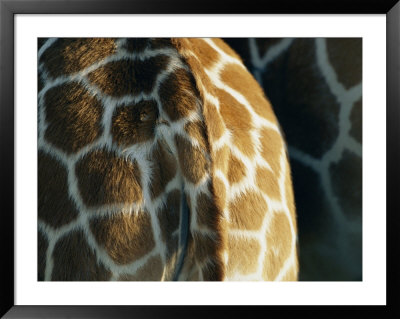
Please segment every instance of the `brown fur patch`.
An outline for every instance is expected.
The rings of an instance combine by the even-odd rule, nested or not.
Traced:
[[[164,274],[164,279],[168,281],[169,281],[173,280],[173,276],[174,276],[177,263],[178,256],[179,244],[178,235],[169,238],[166,245],[166,262]]]
[[[246,168],[243,162],[240,161],[237,157],[232,154],[230,154],[228,166],[228,175],[227,173],[228,180],[231,185],[240,182],[246,175]]]
[[[219,252],[222,246],[221,237],[219,237],[214,240],[206,236],[196,232],[189,232],[188,237],[188,244],[186,252],[184,265],[182,271],[183,274],[187,274],[187,280],[192,281],[200,280],[199,273],[201,271],[198,264],[211,259],[213,261],[212,265],[208,265],[208,271],[203,271],[203,280],[222,280],[224,274],[223,263],[220,261]]]
[[[172,233],[178,229],[179,225],[180,216],[180,212],[181,192],[177,190],[170,191],[167,196],[166,205],[157,213],[160,225],[162,238],[163,241],[166,242],[172,238]]]
[[[127,39],[126,44],[125,43],[122,47],[131,53],[140,53],[144,51],[148,46],[149,42],[149,39],[147,38],[129,38],[131,39]]]
[[[48,141],[69,154],[79,151],[84,146],[93,142],[100,136],[102,131],[101,122],[101,118],[103,111],[101,102],[93,96],[80,84],[76,82],[72,82],[54,87],[47,91],[44,98],[45,112],[45,116],[48,126],[45,132],[45,137]]]
[[[40,230],[38,230],[38,281],[44,281],[45,277],[46,257],[47,252],[48,244],[47,238],[42,234]]]
[[[217,169],[221,170],[224,175],[226,176],[228,172],[229,165],[229,161],[231,154],[229,147],[226,145],[224,145],[214,153],[213,158],[213,164],[215,169]]]
[[[59,39],[50,47],[45,51],[41,57],[40,62],[44,62],[49,73],[53,78],[64,74],[71,74],[82,70],[112,54],[116,51],[116,47],[114,39],[104,38],[66,38],[62,39]]]
[[[201,264],[207,260],[211,258],[213,265],[207,265],[208,271],[205,273],[203,268],[203,280],[208,281],[222,280],[223,276],[223,266],[222,262],[218,259],[220,247],[221,246],[220,239],[213,239],[206,235],[204,235],[194,232],[196,233],[192,233],[194,244],[195,259],[198,264]]]
[[[196,270],[191,273],[187,280],[190,281],[200,281],[200,275],[199,270],[196,269]]]
[[[129,213],[119,213],[112,216],[99,218],[93,218],[90,222],[90,228],[96,239],[99,244],[104,247],[108,254],[114,262],[120,265],[130,263],[141,258],[152,250],[155,245],[150,217],[147,212]]]
[[[285,261],[290,255],[291,243],[291,237],[290,225],[288,219],[283,213],[275,214],[271,222],[267,236],[267,244],[268,250],[264,262],[263,276],[265,280],[274,280],[279,273],[283,266]]]
[[[142,191],[140,183],[140,170],[136,161],[132,162],[118,157],[113,153],[105,150],[96,150],[87,154],[81,159],[77,163],[75,168],[78,179],[78,185],[80,193],[85,204],[92,207],[107,204],[120,203],[131,204],[142,200]]]
[[[252,124],[252,120],[250,114],[241,103],[240,103],[228,93],[223,90],[218,90],[217,94],[220,104],[220,109],[221,115],[224,121],[227,128],[232,132],[233,142],[238,149],[244,154],[250,157],[255,154],[255,149],[251,138],[250,131],[253,127]]]
[[[153,49],[173,48],[170,38],[151,38],[150,43],[150,48]]]
[[[165,149],[167,146],[159,141],[157,146],[150,155],[150,159],[153,165],[151,177],[151,182],[149,186],[151,195],[153,199],[159,196],[164,190],[166,186],[173,178],[176,174],[177,169],[177,165],[175,157]]]
[[[190,122],[186,123],[184,128],[187,134],[193,138],[199,143],[201,148],[205,150],[209,150],[209,148],[205,131],[204,123],[198,121],[196,122]]]
[[[180,136],[176,134],[175,139],[176,146],[178,150],[178,156],[181,169],[183,174],[190,182],[194,184],[198,183],[208,170],[209,166],[207,160],[201,150],[197,147],[193,147],[187,139]]]
[[[237,272],[243,275],[245,275],[256,272],[258,264],[258,257],[261,249],[260,245],[258,241],[254,239],[239,238],[236,236],[228,236],[228,244],[229,258],[227,268],[227,272],[228,276],[232,276]]]
[[[283,144],[282,136],[275,131],[268,129],[262,129],[260,133],[260,140],[262,148],[261,152],[261,156],[266,160],[271,167],[274,173],[279,177],[280,167],[280,157],[282,152]]]
[[[163,273],[163,266],[162,261],[160,256],[156,256],[149,258],[145,265],[138,269],[138,270],[134,275],[126,274],[121,275],[118,279],[120,281],[160,281],[162,277]]]
[[[215,265],[205,264],[201,269],[201,271],[203,275],[203,281],[221,281],[223,277],[223,273],[221,269],[221,266],[217,267]],[[219,264],[219,262],[216,263]]]
[[[95,253],[89,246],[86,240],[85,236],[81,230],[75,230],[62,237],[56,244],[54,248],[53,255],[54,266],[52,276],[52,281],[105,281],[110,279],[111,275],[110,271],[102,264],[98,264]]]
[[[199,60],[203,68],[209,69],[212,68],[213,64],[218,62],[220,58],[219,53],[216,51],[207,43],[202,39],[198,38],[191,38],[189,39],[192,51],[196,56]]]
[[[129,38],[131,39],[127,39],[126,44],[123,46],[128,52],[133,53],[139,53],[143,52],[146,48],[154,49],[158,49],[167,48],[172,46],[171,41],[169,38]]]
[[[273,199],[280,200],[281,198],[280,190],[279,188],[278,177],[268,169],[258,166],[256,172],[256,183],[259,188],[269,197]]]
[[[138,60],[122,59],[122,60],[110,62],[88,74],[88,77],[91,82],[96,85],[106,94],[116,97],[120,97],[128,94],[132,94],[136,95],[142,93],[148,94],[153,90],[158,74],[168,66],[169,57],[164,55],[159,55],[142,61]]]
[[[68,177],[66,169],[55,159],[51,156],[39,150],[38,155],[38,217],[52,227],[57,228],[69,223],[78,217],[78,212],[68,193]]]
[[[248,191],[242,195],[240,195],[231,202],[229,206],[230,211],[231,215],[231,227],[234,229],[257,230],[260,229],[262,223],[268,208],[267,204],[263,198],[258,192]]]
[[[202,263],[208,258],[215,256],[217,253],[217,248],[214,239],[207,235],[195,232],[193,233],[192,231],[192,234],[194,242],[195,258],[197,262]]]
[[[176,48],[180,51],[185,49],[189,46],[190,46],[189,38],[171,38],[171,41]]]
[[[183,69],[178,69],[167,77],[161,84],[159,88],[159,96],[164,110],[172,121],[175,121],[188,115],[192,111],[196,110],[196,103],[197,93],[195,83],[192,75]]]
[[[183,265],[181,271],[180,278],[186,280],[190,280],[187,278],[190,278],[194,271],[196,271],[199,269],[195,266],[194,251],[194,245],[193,238],[190,231],[189,231],[187,235],[188,235],[187,240],[187,246],[185,254],[184,259]]]
[[[223,135],[225,131],[226,127],[222,118],[220,114],[214,105],[208,102],[205,102],[203,106],[203,110],[205,122],[208,129],[208,136],[210,140],[211,143],[216,141],[223,136]]]
[[[113,139],[118,145],[124,145],[126,146],[147,141],[154,138],[154,133],[157,117],[158,119],[158,112],[157,103],[154,101],[140,101],[139,103],[135,104],[118,107],[114,112],[112,119],[112,124],[111,131]]]
[[[271,105],[265,96],[257,81],[253,77],[247,70],[235,64],[229,64],[225,66],[220,75],[222,81],[235,90],[243,95],[246,99],[251,105],[255,112],[259,115],[275,123],[276,119],[272,109]]]
[[[197,216],[197,220],[200,227],[206,227],[212,230],[218,229],[218,209],[215,204],[214,200],[207,195],[202,192],[197,198],[196,208]]]
[[[222,210],[225,208],[226,204],[226,188],[224,183],[218,178],[214,177],[213,180],[213,187],[214,191],[215,201],[218,207]]]

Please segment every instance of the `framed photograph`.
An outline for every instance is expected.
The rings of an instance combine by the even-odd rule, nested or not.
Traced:
[[[209,2],[190,3],[182,1],[0,1],[1,33],[0,117],[2,209],[3,268],[1,314],[5,318],[55,318],[202,317],[232,313],[246,315],[255,311],[263,315],[320,315],[328,311],[340,317],[366,313],[385,318],[400,315],[395,293],[397,264],[395,243],[399,242],[395,184],[398,180],[399,92],[400,5],[397,0],[381,1],[279,1],[244,5]]]

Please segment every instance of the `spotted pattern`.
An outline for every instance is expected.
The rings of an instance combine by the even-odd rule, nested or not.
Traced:
[[[114,39],[110,39],[94,38],[90,39],[78,38],[65,38],[63,39],[57,39],[43,54],[39,59],[39,62],[44,64],[46,70],[51,77],[55,78],[59,76],[67,75],[78,72],[104,59],[108,56],[116,52],[116,44]],[[39,39],[39,44],[43,45],[47,41]]]
[[[68,193],[67,169],[53,157],[39,150],[38,159],[38,195],[38,215],[39,219],[45,222],[54,228],[58,228],[69,223],[77,218],[78,212]]]
[[[362,144],[362,38],[283,38],[235,39],[224,39],[239,52],[245,64],[264,89],[273,106],[287,140],[293,177],[299,228],[299,253],[300,280],[309,281],[362,281]],[[289,188],[285,187],[285,196],[293,196]]]
[[[56,281],[102,281],[109,280],[111,273],[102,263],[97,262],[95,253],[88,244],[83,231],[81,230],[76,230],[64,236],[59,240],[57,241],[52,254],[54,264],[51,280]]]
[[[104,93],[115,97],[119,97],[130,94],[150,93],[154,86],[157,76],[161,70],[165,69],[168,63],[168,57],[163,55],[143,60],[145,61],[127,59],[111,62],[89,73],[88,77],[91,83],[99,87]]]
[[[186,39],[178,42],[177,46],[191,68],[196,80],[200,95],[203,99],[203,112],[208,137],[210,141],[212,158],[212,182],[216,208],[222,215],[218,225],[225,235],[221,238],[224,249],[220,252],[224,265],[224,280],[265,280],[264,268],[276,273],[276,277],[267,280],[297,280],[297,261],[295,207],[293,201],[290,171],[286,157],[286,153],[281,131],[271,107],[262,90],[255,80],[244,67],[237,55],[224,43],[217,39],[206,39],[199,47],[197,39]],[[282,210],[289,221],[290,233],[282,245],[289,253],[274,263],[263,257],[267,255],[266,247],[272,242],[280,241],[283,234],[276,232],[266,235],[268,229],[276,226],[270,222],[276,214],[281,214]],[[199,276],[201,280],[208,268],[203,265]],[[207,57],[219,57],[213,64]],[[199,226],[206,222],[200,218]],[[201,241],[200,237],[192,239]],[[245,245],[249,250],[244,252]],[[195,244],[192,251],[196,251]]]
[[[44,204],[39,205],[39,280],[172,280],[181,252],[182,204],[188,207],[189,229],[186,252],[179,280],[264,280],[267,272],[268,280],[297,279],[295,210],[291,190],[291,178],[282,136],[271,106],[260,87],[243,65],[238,55],[219,39],[141,39],[48,39],[39,41],[39,119],[39,170],[44,172],[40,190]],[[269,256],[271,250],[283,252]],[[55,62],[60,63],[60,69],[53,68]],[[63,206],[53,206],[56,200]],[[42,262],[49,255],[51,260]]]

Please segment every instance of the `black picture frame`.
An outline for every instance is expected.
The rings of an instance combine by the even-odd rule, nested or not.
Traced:
[[[288,0],[256,2],[247,0],[241,3],[203,0],[196,2],[176,0],[169,1],[155,0],[136,0],[132,1],[114,0],[64,0],[54,1],[18,0],[12,1],[0,0],[1,38],[0,95],[0,182],[2,186],[1,197],[1,254],[1,305],[0,314],[6,318],[115,318],[198,317],[205,318],[210,316],[223,317],[233,314],[246,317],[254,312],[274,318],[292,314],[297,317],[328,315],[336,317],[349,317],[370,315],[374,318],[392,318],[400,316],[397,289],[399,285],[399,264],[396,258],[399,240],[398,219],[399,206],[396,200],[399,177],[398,163],[400,163],[399,149],[400,125],[400,69],[399,65],[400,49],[400,3],[396,0],[385,1],[381,0],[327,0],[323,1],[311,0],[302,1]],[[14,182],[15,171],[14,160],[14,15],[19,14],[40,14],[127,14],[131,13],[140,14],[189,14],[252,13],[275,14],[279,13],[354,14],[376,13],[386,15],[387,27],[386,32],[387,42],[387,132],[386,148],[387,200],[386,212],[387,222],[387,306],[242,306],[238,307],[224,306],[15,306],[14,299]]]

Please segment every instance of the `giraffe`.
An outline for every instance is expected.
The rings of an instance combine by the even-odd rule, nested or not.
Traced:
[[[272,107],[260,87],[244,66],[239,56],[222,39],[178,38],[165,39],[123,38],[51,38],[38,40],[38,280],[71,281],[85,280],[154,281],[247,281],[298,280],[297,227],[290,168],[284,140]]]
[[[362,276],[362,46],[362,38],[226,38],[226,42],[239,53],[247,67],[267,92],[286,135],[292,169],[298,219],[301,271],[299,280],[321,280],[326,281],[361,280]]]

